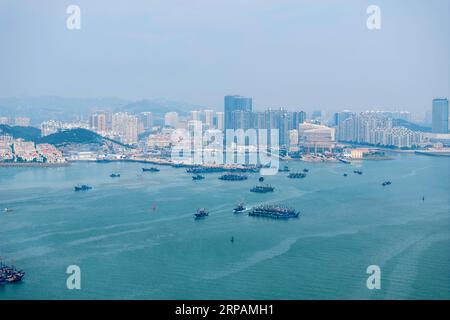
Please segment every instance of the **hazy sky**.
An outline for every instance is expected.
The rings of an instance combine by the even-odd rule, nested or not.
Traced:
[[[134,99],[161,98],[198,104],[221,109],[225,93],[253,96],[255,108],[286,106],[290,108],[363,110],[374,107],[422,112],[430,107],[433,96],[449,96],[450,51],[449,0],[160,0],[156,1],[44,0],[0,0],[0,96],[55,95],[74,97],[118,97]],[[66,7],[75,3],[81,7],[81,30],[71,31],[66,28]],[[376,3],[381,9],[381,31],[371,31],[366,28],[367,6]]]

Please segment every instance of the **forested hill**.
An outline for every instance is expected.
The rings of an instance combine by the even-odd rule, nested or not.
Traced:
[[[90,130],[79,128],[67,130],[48,135],[44,137],[41,137],[41,130],[37,128],[31,127],[10,126],[6,125],[0,125],[0,133],[11,135],[16,139],[21,138],[27,141],[32,141],[36,143],[48,143],[57,146],[62,146],[70,144],[96,144],[100,145],[108,141],[124,146],[125,145],[117,141],[107,138],[105,138]]]

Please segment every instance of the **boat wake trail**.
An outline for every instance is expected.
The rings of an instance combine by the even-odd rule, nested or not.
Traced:
[[[244,270],[264,261],[271,259],[286,253],[290,250],[291,246],[297,242],[298,238],[291,238],[284,240],[277,245],[267,250],[263,250],[255,253],[247,259],[243,261],[237,263],[233,265],[222,271],[214,272],[209,273],[203,277],[206,280],[216,280]]]

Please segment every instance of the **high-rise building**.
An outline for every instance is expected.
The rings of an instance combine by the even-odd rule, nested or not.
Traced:
[[[139,121],[137,117],[126,113],[115,113],[112,118],[112,125],[114,133],[119,136],[121,142],[127,144],[131,145],[133,144],[137,144],[138,140]]]
[[[21,126],[26,127],[30,126],[30,122],[31,122],[30,118],[26,117],[19,117],[15,118],[15,126]]]
[[[264,112],[253,112],[252,115],[252,127],[256,129],[265,129],[267,128],[266,119],[266,113]]]
[[[179,123],[178,114],[177,112],[169,112],[165,114],[164,121],[164,125],[167,127],[177,128]]]
[[[346,110],[340,112],[338,112],[334,114],[334,121],[333,121],[334,126],[338,127],[341,122],[351,117],[354,113],[350,111]]]
[[[143,125],[144,130],[151,130],[153,126],[153,117],[152,112],[142,112],[140,115],[141,121]]]
[[[252,113],[249,111],[240,110],[236,110],[231,113],[231,128],[228,129],[242,129],[246,130],[250,128],[251,128],[251,119]]]
[[[289,134],[289,130],[291,130],[292,122],[291,118],[293,114],[289,112],[284,108],[277,109],[269,109],[265,111],[265,129],[269,129],[268,136],[271,145],[275,141],[270,141],[271,137],[270,130],[278,130],[279,140],[278,142],[280,146],[289,146],[290,138]]]
[[[212,129],[214,126],[214,111],[212,110],[204,110],[205,122],[209,129]]]
[[[53,134],[57,132],[62,129],[62,125],[60,122],[52,120],[50,120],[41,123],[41,136],[43,137],[48,135]]]
[[[192,111],[191,112],[191,120],[194,121],[201,121],[200,114],[201,116],[201,112],[196,110]]]
[[[224,130],[224,112],[216,112],[216,128],[219,130]]]
[[[233,118],[233,113],[237,111],[242,111],[248,113],[248,117],[250,120],[250,114],[252,111],[252,98],[248,97],[245,97],[237,95],[229,95],[224,97],[224,114],[225,118],[224,121],[225,129],[235,129],[234,125],[236,124],[236,121],[232,121],[237,118],[246,117],[242,115]]]
[[[354,114],[350,117],[340,122],[338,129],[338,140],[348,142],[352,142],[375,145],[403,147],[411,147],[416,146],[422,143],[424,138],[422,133],[413,131],[404,127],[393,125],[393,119],[385,116],[382,112],[363,112],[358,114]]]
[[[291,116],[292,114],[288,112],[285,110],[281,110],[280,113],[280,119],[279,136],[279,140],[280,146],[288,147],[290,143],[290,136],[289,132],[291,129],[291,123],[292,125]]]
[[[297,130],[299,129],[299,125],[305,122],[306,120],[306,113],[303,111],[295,111],[291,113],[291,117],[290,130],[294,129]]]
[[[107,129],[107,117],[105,113],[102,112],[98,112],[100,113],[91,114],[89,118],[89,125],[92,130],[99,132],[105,132]]]
[[[448,99],[444,98],[437,98],[433,99],[432,108],[432,133],[439,133],[443,134],[448,133],[448,128],[449,108]]]

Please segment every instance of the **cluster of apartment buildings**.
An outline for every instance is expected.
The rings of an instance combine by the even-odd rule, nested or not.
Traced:
[[[31,123],[31,119],[27,117],[17,117],[13,119],[11,119],[7,117],[0,117],[0,125],[11,125],[27,127],[30,126]]]
[[[79,128],[90,129],[89,125],[86,123],[78,121],[74,122],[65,122],[52,120],[48,120],[41,123],[41,135],[42,137],[50,135],[61,131]]]
[[[139,135],[147,130],[151,130],[153,121],[152,112],[143,112],[138,115],[134,115],[124,112],[112,113],[104,111],[99,111],[90,115],[88,123],[84,122],[65,122],[52,120],[41,122],[41,135],[46,136],[60,131],[81,128],[94,131],[103,136],[112,138],[125,144],[132,145],[137,144]]]
[[[430,134],[412,130],[403,126],[398,126],[394,120],[400,119],[406,121],[411,121],[411,116],[409,112],[371,111],[357,113],[348,111],[339,112],[334,115],[333,124],[326,126],[321,120],[322,115],[320,111],[313,112],[308,122],[306,113],[302,110],[289,110],[283,107],[277,108],[269,108],[264,111],[254,111],[252,98],[239,95],[226,95],[224,99],[224,110],[219,112],[209,109],[191,111],[189,116],[184,115],[180,116],[177,112],[167,112],[162,119],[158,119],[159,127],[154,127],[154,118],[152,112],[143,112],[136,114],[121,112],[114,113],[103,111],[98,111],[90,115],[88,123],[82,122],[76,122],[66,123],[52,120],[43,122],[41,126],[42,137],[63,130],[78,128],[83,128],[93,130],[103,136],[108,137],[128,145],[138,145],[140,133],[149,132],[146,145],[149,149],[171,147],[171,133],[176,129],[182,128],[191,131],[199,129],[203,132],[217,130],[223,133],[225,130],[250,129],[265,129],[269,131],[276,129],[279,137],[278,146],[290,149],[302,147],[311,148],[332,149],[336,142],[343,142],[384,146],[392,146],[400,148],[410,148],[427,144],[430,139]],[[434,134],[446,135],[448,131],[448,99],[439,98],[433,100],[432,109],[432,130]],[[28,126],[30,122],[28,118],[19,117],[14,120],[16,125]],[[9,119],[0,116],[0,123],[9,124]]]
[[[186,121],[181,120],[177,112],[169,112],[165,114],[164,121],[164,127],[173,129],[183,128],[188,129],[201,127],[203,131],[210,130],[218,130],[222,131],[230,129],[234,130],[241,129],[245,130],[252,129],[266,129],[268,130],[275,129],[279,130],[280,145],[285,146],[289,146],[291,141],[290,136],[290,130],[298,130],[300,124],[306,121],[306,113],[303,111],[289,111],[285,108],[273,108],[260,112],[256,112],[252,110],[252,98],[238,95],[229,95],[224,98],[224,112],[216,112],[212,110],[191,111],[190,119]]]
[[[447,135],[449,131],[448,128],[448,109],[449,111],[448,99],[441,98],[433,99],[432,106],[433,117],[431,134],[418,131],[414,131],[403,126],[395,126],[393,120],[400,119],[408,121],[408,113],[377,112],[373,111],[357,113],[353,113],[348,111],[337,113],[335,117],[335,123],[337,130],[337,139],[340,141],[364,144],[387,146],[392,146],[400,148],[412,148],[427,144],[438,135]]]
[[[230,95],[224,97],[224,112],[216,112],[212,110],[192,111],[189,121],[182,121],[176,112],[170,112],[165,115],[164,124],[166,128],[185,128],[189,129],[201,126],[202,130],[253,129],[277,129],[279,133],[279,146],[291,149],[302,147],[318,149],[332,149],[335,145],[336,141],[343,142],[402,148],[411,148],[425,145],[430,142],[430,134],[412,130],[406,127],[396,125],[396,120],[403,120],[407,122],[411,121],[411,113],[404,111],[371,111],[358,113],[346,111],[336,113],[334,117],[334,124],[327,126],[322,124],[320,120],[321,116],[320,112],[314,112],[309,122],[306,122],[306,113],[302,111],[290,111],[285,108],[271,108],[264,111],[253,111],[252,98],[238,95]],[[448,133],[448,99],[433,99],[433,133]],[[155,136],[149,136],[148,141],[149,147],[170,145],[169,132]]]
[[[26,141],[22,139],[13,139],[11,136],[5,135],[0,137],[0,162],[12,162],[21,163],[28,162],[53,164],[66,162],[65,158],[63,157],[62,152],[52,145],[45,143],[36,145],[34,142]]]
[[[421,145],[424,141],[424,134],[420,132],[416,132],[404,127],[397,127],[393,125],[393,119],[388,117],[381,112],[364,112],[360,113],[353,113],[339,116],[337,127],[337,137],[338,141],[385,146],[393,146],[401,148],[408,148]]]

